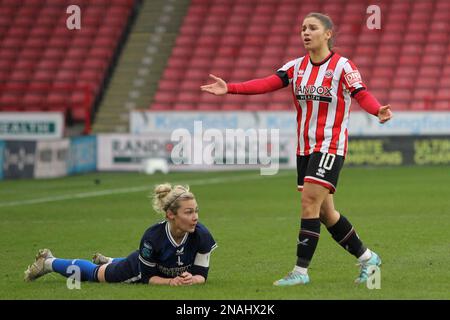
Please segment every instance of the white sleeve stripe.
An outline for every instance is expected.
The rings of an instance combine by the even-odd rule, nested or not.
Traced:
[[[156,263],[151,263],[147,261],[144,259],[139,255],[139,260],[144,264],[150,267],[155,267],[156,265]]]
[[[287,71],[292,67],[294,67],[296,62],[297,62],[298,59],[293,59],[295,60],[292,60],[288,62],[280,68],[279,67],[278,71]]]
[[[346,73],[353,72],[351,71],[355,71],[358,69],[353,69],[350,63],[349,64],[349,60],[347,60],[344,65],[344,69]]]
[[[209,252],[212,252],[214,250],[218,247],[217,243],[216,243],[211,247],[211,251]]]

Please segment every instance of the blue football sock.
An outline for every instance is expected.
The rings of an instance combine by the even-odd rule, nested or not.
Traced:
[[[89,281],[96,282],[98,281],[97,276],[97,272],[99,266],[87,260],[77,259],[72,260],[66,259],[55,259],[52,264],[53,271],[58,273],[66,277],[70,277],[74,272],[68,272],[67,269],[72,265],[78,266],[80,270],[81,277],[80,281]]]

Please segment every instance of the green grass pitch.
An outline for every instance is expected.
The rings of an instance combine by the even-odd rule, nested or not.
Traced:
[[[0,287],[0,299],[195,299],[259,299],[450,299],[450,171],[448,167],[436,167],[368,168],[346,168],[342,171],[335,199],[338,210],[352,222],[365,244],[376,251],[382,257],[381,290],[370,290],[352,283],[358,272],[355,259],[336,244],[323,225],[320,242],[310,268],[311,284],[285,288],[273,287],[272,282],[287,273],[295,263],[296,239],[299,225],[300,195],[296,190],[296,171],[282,171],[276,176],[260,176],[258,171],[199,173],[174,173],[149,176],[137,173],[97,173],[50,180],[0,181]],[[148,196],[153,185],[167,181],[191,184],[192,191],[196,194],[200,209],[200,219],[211,231],[219,245],[212,255],[209,279],[205,285],[177,288],[122,284],[81,283],[81,290],[69,290],[66,286],[66,279],[57,274],[50,274],[32,283],[23,282],[23,270],[32,262],[37,249],[49,247],[57,257],[90,259],[95,250],[111,256],[125,256],[137,247],[144,229],[163,218],[152,211]]]

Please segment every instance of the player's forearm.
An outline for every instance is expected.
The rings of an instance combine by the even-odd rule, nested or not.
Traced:
[[[194,275],[192,276],[193,282],[193,284],[201,284],[205,283],[206,279],[202,276],[200,275]]]
[[[170,285],[172,278],[163,278],[158,276],[154,276],[149,279],[149,284],[156,285]]]
[[[149,284],[156,285],[171,285],[175,278],[163,278],[158,276],[154,276],[149,279]],[[192,284],[201,284],[205,283],[206,279],[203,276],[199,275],[193,275],[192,278]]]
[[[373,115],[377,116],[381,105],[375,97],[367,90],[362,90],[358,92],[357,92],[354,97],[357,101],[360,106],[367,112]]]
[[[273,75],[268,77],[260,79],[256,79],[240,83],[231,83],[227,84],[228,93],[233,94],[248,94],[246,95],[255,94],[261,94],[271,92],[283,88],[283,83],[280,77],[276,75]]]

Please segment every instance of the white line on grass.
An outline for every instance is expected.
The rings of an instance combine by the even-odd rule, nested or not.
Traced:
[[[80,199],[118,194],[133,193],[137,192],[150,191],[151,187],[149,184],[144,186],[132,187],[113,189],[109,189],[98,191],[80,193],[63,195],[33,199],[0,203],[0,207],[9,207],[25,205],[37,204],[69,200]],[[255,175],[246,175],[222,178],[222,177],[204,179],[179,182],[172,182],[172,184],[187,184],[191,186],[209,184],[215,184],[227,182],[236,182],[254,180],[263,178],[259,175],[253,174]],[[285,176],[289,172],[282,172],[272,177]]]

